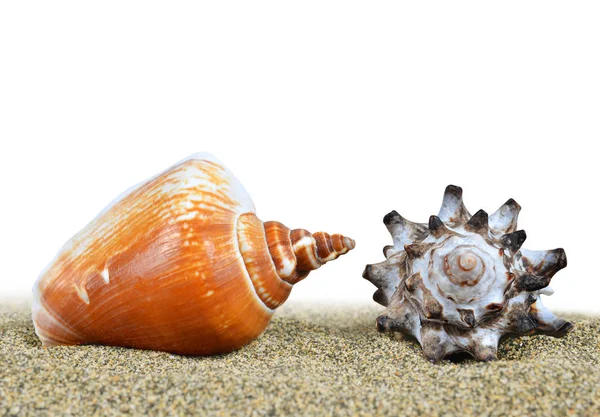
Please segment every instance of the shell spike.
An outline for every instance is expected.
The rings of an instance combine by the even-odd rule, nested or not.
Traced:
[[[392,297],[393,294],[400,281],[399,275],[405,275],[405,264],[406,256],[402,255],[398,255],[387,259],[381,263],[368,265],[365,268],[363,272],[362,277],[369,281],[379,288],[378,294],[374,295],[374,300],[380,304],[387,306]]]
[[[495,233],[500,235],[514,232],[517,228],[518,217],[521,207],[515,200],[511,198],[495,212],[489,217],[489,226]]]
[[[383,223],[387,226],[390,226],[394,224],[402,224],[404,219],[402,217],[397,211],[394,210],[389,213],[385,215],[383,219]]]
[[[524,249],[520,250],[520,260],[523,269],[532,274],[544,276],[551,278],[560,270],[567,266],[567,260],[565,251],[561,248],[544,251],[535,251]]]
[[[483,234],[487,234],[489,229],[488,222],[488,214],[483,210],[479,210],[471,217],[465,226],[465,230],[475,233]]]
[[[529,291],[535,291],[540,290],[546,287],[550,284],[550,277],[544,276],[539,276],[531,274],[525,274],[518,277],[516,283],[518,288],[522,290]]]
[[[430,216],[428,228],[432,235],[438,238],[444,235],[450,234],[454,233],[450,229],[449,230],[438,216],[433,215]]]
[[[538,330],[553,336],[562,336],[569,332],[573,327],[572,323],[559,318],[549,311],[542,303],[541,299],[538,297],[537,301],[532,305],[529,312],[531,317],[536,323]]]
[[[392,211],[385,216],[383,220],[386,227],[392,236],[393,240],[394,246],[401,249],[405,244],[422,240],[427,236],[428,232],[427,224],[415,223],[405,219],[395,211]]]
[[[462,196],[463,192],[461,187],[452,185],[448,185],[445,190],[441,208],[440,209],[438,216],[445,223],[465,223],[471,217],[463,202]]]
[[[515,254],[521,247],[526,239],[526,234],[524,230],[520,230],[515,232],[503,235],[500,240],[503,247],[509,250]]]
[[[380,332],[386,332],[388,331],[406,333],[419,324],[419,318],[410,304],[402,303],[402,300],[398,298],[398,294],[396,293],[391,298],[387,312],[377,318],[376,323],[377,330]]]
[[[411,328],[409,323],[402,319],[407,316],[403,316],[396,318],[394,318],[386,314],[379,316],[376,320],[376,327],[379,332],[389,332],[387,331],[396,332],[405,332]]]

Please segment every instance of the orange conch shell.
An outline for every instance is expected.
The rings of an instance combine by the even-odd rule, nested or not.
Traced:
[[[64,246],[39,278],[34,287],[33,319],[37,335],[45,345],[104,344],[165,351],[191,355],[205,355],[229,352],[248,343],[262,333],[276,308],[286,300],[293,286],[310,272],[354,247],[352,239],[320,232],[313,235],[301,229],[291,230],[277,222],[263,222],[256,217],[253,203],[243,187],[227,169],[209,154],[195,154],[166,171],[125,192]]]

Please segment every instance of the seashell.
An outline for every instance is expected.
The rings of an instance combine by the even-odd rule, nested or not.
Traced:
[[[206,355],[230,352],[250,342],[262,333],[274,312],[288,297],[293,286],[317,268],[354,248],[355,244],[351,238],[320,232],[313,234],[301,229],[291,230],[279,222],[263,222],[256,217],[254,205],[246,191],[229,170],[209,154],[195,154],[162,173],[126,191],[69,241],[64,246],[35,283],[32,313],[36,332],[44,345],[102,344],[165,351],[188,355]]]
[[[384,247],[385,262],[366,266],[363,276],[378,288],[373,297],[375,301],[387,307],[385,313],[376,319],[377,330],[397,332],[416,338],[421,345],[426,358],[434,363],[456,353],[466,352],[482,362],[496,359],[498,342],[505,334],[531,334],[537,331],[555,336],[562,336],[573,328],[572,324],[555,316],[542,305],[541,294],[551,295],[552,291],[548,286],[553,275],[567,265],[565,250],[532,251],[521,248],[526,236],[525,232],[517,229],[517,218],[521,208],[512,198],[490,216],[482,209],[471,216],[463,204],[461,188],[450,185],[446,189],[439,215],[430,217],[428,224],[410,222],[393,210],[382,219],[393,238],[393,245]]]

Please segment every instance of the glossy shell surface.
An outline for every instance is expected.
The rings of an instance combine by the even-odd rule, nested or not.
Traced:
[[[37,334],[45,345],[96,343],[166,351],[183,354],[202,355],[228,352],[244,345],[258,336],[267,325],[274,310],[286,300],[294,284],[314,269],[354,247],[354,241],[339,235],[330,235],[320,232],[313,235],[301,229],[291,230],[277,222],[263,222],[256,217],[252,200],[238,181],[222,164],[209,154],[195,154],[162,173],[126,191],[65,245],[39,278],[34,288],[33,318]]]

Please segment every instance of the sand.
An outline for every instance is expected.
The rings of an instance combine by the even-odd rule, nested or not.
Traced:
[[[285,305],[277,314],[265,333],[250,345],[232,354],[205,358],[184,357],[165,353],[99,346],[43,348],[34,333],[27,303],[3,302],[0,306],[0,415],[38,416],[53,415],[238,415],[242,416],[307,415],[482,416],[565,415],[600,416],[600,318],[575,318],[576,329],[565,338],[557,339],[546,336],[532,336],[505,340],[501,343],[498,362],[478,363],[471,360],[455,363],[447,361],[434,365],[424,360],[416,343],[375,332],[374,319],[381,309],[376,306],[341,306]]]

